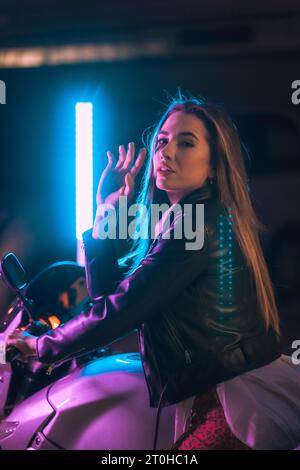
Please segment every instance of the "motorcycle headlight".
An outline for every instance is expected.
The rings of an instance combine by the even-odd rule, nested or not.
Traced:
[[[11,422],[7,421],[4,421],[0,422],[0,440],[1,440],[8,437],[9,435],[13,434],[17,427],[18,427],[19,423],[18,421],[13,421]]]

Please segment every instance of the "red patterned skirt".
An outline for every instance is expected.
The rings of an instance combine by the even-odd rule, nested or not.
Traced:
[[[213,389],[208,392],[197,396],[193,403],[190,421],[188,428],[177,440],[171,448],[173,450],[251,450],[248,446],[241,442],[231,431],[226,421],[222,406],[219,400],[216,390]]]

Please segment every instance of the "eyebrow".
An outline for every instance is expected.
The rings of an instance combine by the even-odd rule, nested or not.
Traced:
[[[191,136],[198,140],[199,140],[195,134],[189,131],[182,131],[184,132],[179,132],[177,135]],[[168,135],[168,132],[166,131],[160,130],[158,134],[159,136],[159,134]]]

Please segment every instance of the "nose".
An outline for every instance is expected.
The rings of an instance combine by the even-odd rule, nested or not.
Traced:
[[[171,147],[170,149],[170,146],[168,142],[160,151],[160,159],[163,160],[171,160],[173,159]]]

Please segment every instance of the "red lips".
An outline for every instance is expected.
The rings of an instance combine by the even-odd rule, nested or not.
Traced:
[[[170,171],[174,172],[175,171],[166,164],[162,164],[158,167],[157,171],[163,171],[161,172],[168,170],[166,171]]]

